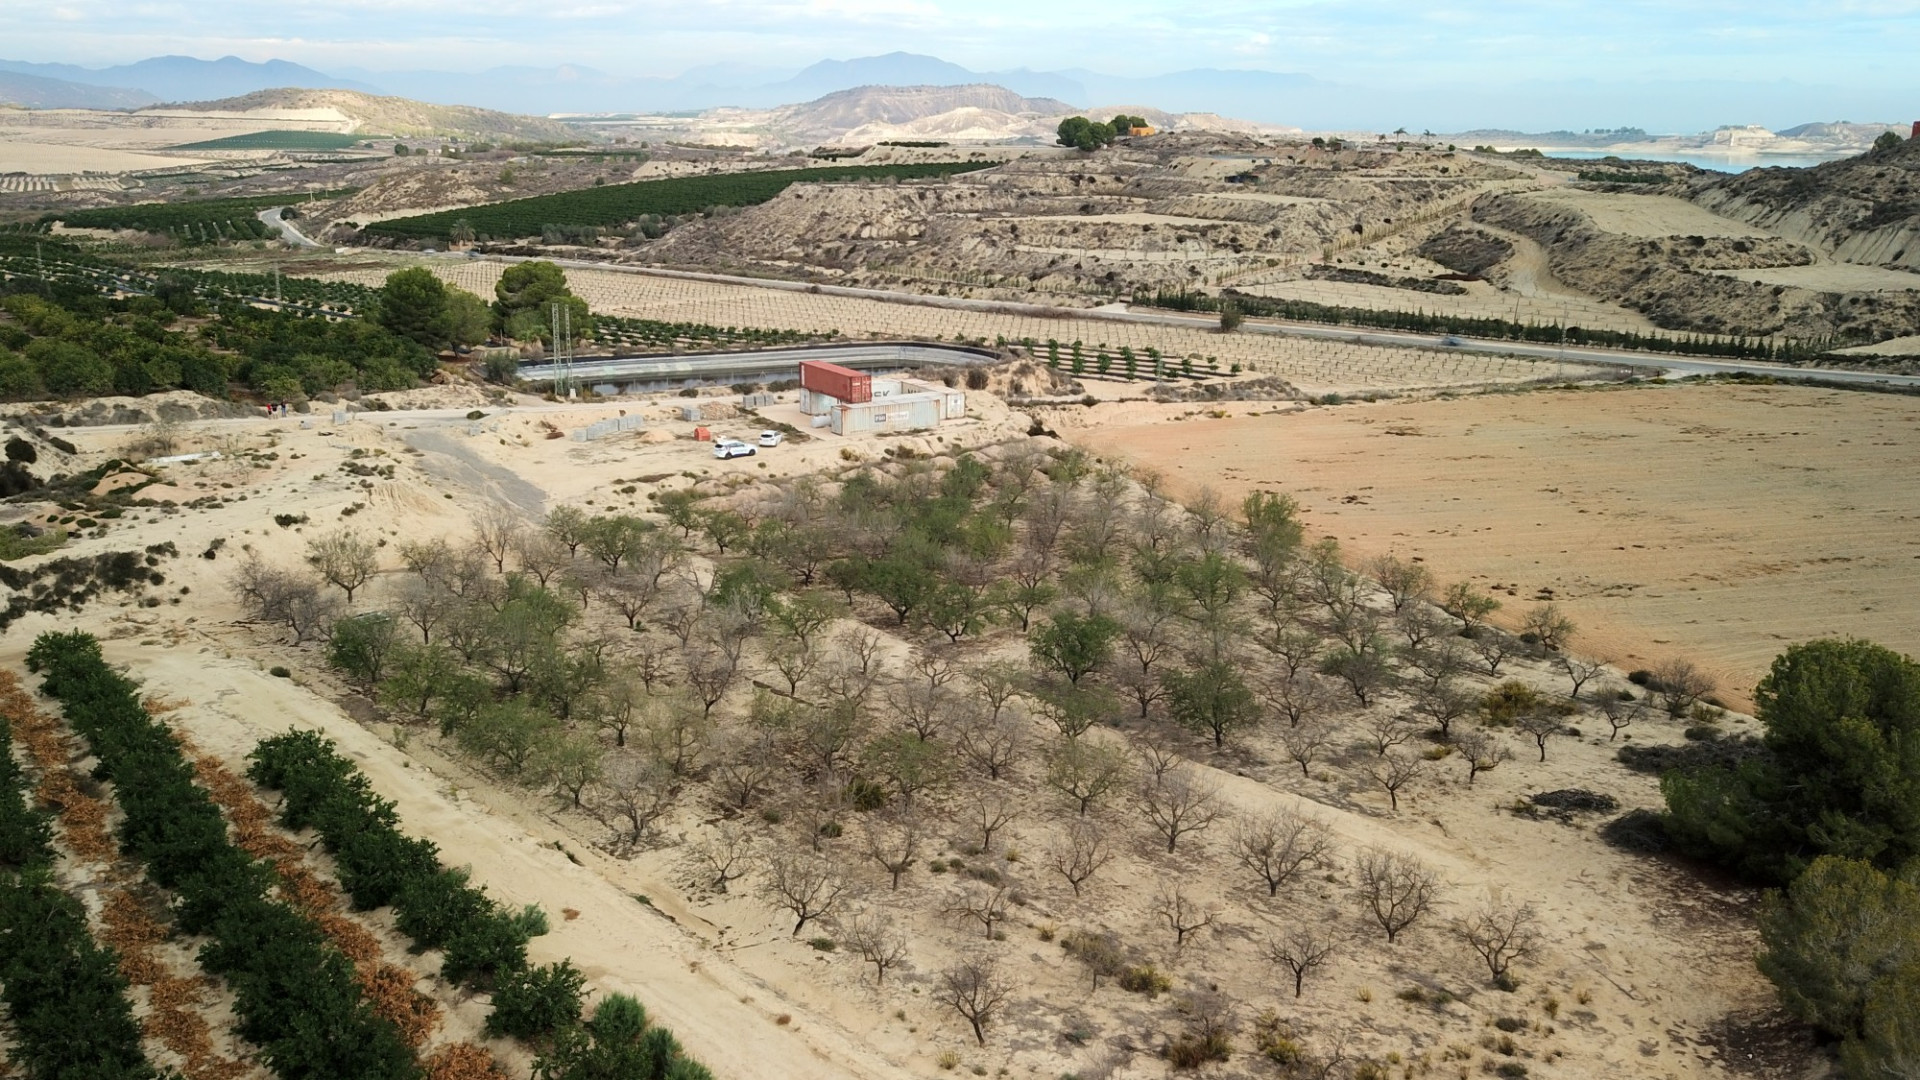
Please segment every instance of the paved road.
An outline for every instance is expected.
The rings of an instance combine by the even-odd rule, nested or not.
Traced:
[[[310,249],[318,249],[321,245],[308,238],[282,216],[285,207],[276,207],[261,211],[257,215],[258,219],[269,228],[278,231],[284,240],[291,246]]]
[[[1441,336],[1264,319],[1248,319],[1240,332],[1384,346],[1435,348],[1444,347],[1466,352],[1632,367],[1664,372],[1678,376],[1738,373],[1788,379],[1815,379],[1846,384],[1920,387],[1920,376],[1900,375],[1675,356],[1629,350],[1463,339],[1456,346],[1443,346]],[[1046,305],[939,296],[699,272],[680,271],[579,260],[554,259],[563,267],[702,281],[941,308],[1058,318],[1063,309]],[[1217,317],[1149,310],[1073,309],[1073,317],[1126,323],[1217,330]],[[486,256],[493,261],[518,262],[533,258],[522,256]],[[465,260],[473,257],[448,253],[439,257]]]

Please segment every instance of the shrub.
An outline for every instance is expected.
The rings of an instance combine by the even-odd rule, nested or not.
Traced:
[[[564,1029],[573,1027],[580,1021],[585,978],[568,960],[554,964],[528,968],[504,978],[493,993],[493,1010],[487,1018],[485,1031],[491,1037],[509,1036],[535,1045],[547,1042]]]
[[[269,674],[274,677],[285,679],[290,679],[292,673],[286,666],[276,665],[269,669]]]
[[[1121,988],[1130,992],[1143,994],[1151,999],[1170,990],[1172,983],[1168,976],[1160,972],[1151,964],[1142,964],[1127,968],[1119,975],[1118,982]]]

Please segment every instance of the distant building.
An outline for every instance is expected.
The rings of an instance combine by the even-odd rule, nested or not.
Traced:
[[[879,379],[823,360],[800,362],[800,409],[818,426],[825,426],[838,435],[927,429],[966,416],[966,393],[949,388],[901,379]]]
[[[1115,133],[1122,136],[1131,137],[1145,137],[1157,134],[1157,129],[1149,125],[1131,126]]]

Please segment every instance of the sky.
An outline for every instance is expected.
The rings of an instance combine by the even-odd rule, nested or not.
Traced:
[[[763,67],[788,73],[816,60],[905,51],[928,53],[979,70],[1084,68],[1114,74],[1151,75],[1201,66],[1304,73],[1334,83],[1478,99],[1557,86],[1586,86],[1588,94],[1624,93],[1635,111],[1641,98],[1683,108],[1694,95],[1703,110],[1723,108],[1709,84],[1767,87],[1768,108],[1806,104],[1803,116],[1750,118],[1780,124],[1813,119],[1896,119],[1920,108],[1920,0],[1607,0],[773,0],[121,0],[5,0],[0,3],[0,53],[11,59],[109,65],[166,53],[290,60],[325,70],[472,69],[508,64],[549,67],[570,62],[626,75],[671,76],[707,63]]]

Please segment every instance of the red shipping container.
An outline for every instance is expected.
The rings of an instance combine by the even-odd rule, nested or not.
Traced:
[[[871,376],[833,363],[809,360],[799,362],[800,384],[805,389],[832,397],[842,402],[852,404],[872,401]]]

